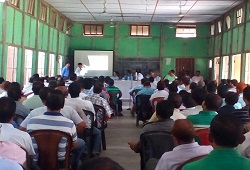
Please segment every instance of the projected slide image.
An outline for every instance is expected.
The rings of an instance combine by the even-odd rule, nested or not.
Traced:
[[[89,55],[87,56],[89,61],[89,66],[86,66],[85,64],[85,68],[88,72],[88,70],[108,70],[108,56],[106,55]]]

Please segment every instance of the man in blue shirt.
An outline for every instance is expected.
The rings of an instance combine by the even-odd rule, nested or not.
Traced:
[[[68,61],[62,69],[61,74],[64,79],[67,79],[69,76],[69,70],[70,64]]]

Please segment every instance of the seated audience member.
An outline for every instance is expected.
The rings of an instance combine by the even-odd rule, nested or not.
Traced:
[[[26,118],[30,112],[29,108],[28,108],[21,103],[20,104],[19,99],[21,99],[21,89],[18,87],[13,87],[15,86],[11,87],[10,87],[7,93],[9,98],[11,98],[15,101],[16,105],[16,110],[15,114],[18,115],[19,115],[24,118]],[[16,122],[18,126],[22,123],[20,122],[16,121],[18,122]],[[18,120],[21,121],[23,120]]]
[[[55,80],[50,80],[48,86],[50,88],[55,89],[58,85],[57,86],[57,81]]]
[[[243,99],[246,104],[246,106],[241,109],[237,109],[233,112],[231,113],[234,115],[240,118],[243,124],[249,123],[250,121],[248,114],[249,115],[248,111],[249,113],[250,97],[250,86],[246,87],[243,91]]]
[[[140,69],[136,69],[135,78],[136,76],[135,80],[139,80],[139,81],[143,79],[144,77],[142,74]]]
[[[240,155],[240,154],[235,148],[238,144],[242,143],[245,139],[243,132],[243,127],[241,121],[236,117],[230,114],[220,114],[215,116],[211,123],[210,128],[209,140],[214,149],[209,155],[204,158],[194,162],[188,164],[183,167],[183,170],[198,170],[196,169],[205,170],[226,170],[230,169],[234,170],[238,169],[243,170],[249,170],[250,166],[250,160]]]
[[[65,86],[65,81],[63,79],[59,79],[58,81],[57,79],[57,84],[58,88],[60,86]]]
[[[25,132],[19,130],[13,127],[13,126],[11,123],[13,120],[15,116],[16,107],[16,103],[13,99],[5,97],[1,98],[0,99],[0,131],[1,129],[0,136],[0,141],[6,141],[14,143],[25,149],[29,155],[34,155],[35,153],[32,144],[31,138],[29,134]]]
[[[68,88],[69,93],[71,97],[71,98],[67,99],[70,101],[76,103],[81,106],[82,109],[91,111],[95,116],[95,111],[92,103],[88,100],[83,100],[83,99],[79,97],[81,91],[80,86],[81,85],[77,82],[74,82],[70,84]]]
[[[205,99],[205,100],[202,105],[203,110],[198,113],[200,114],[195,115],[191,115],[187,117],[188,121],[189,119],[193,124],[195,128],[205,128],[209,127],[210,124],[213,118],[217,115],[217,111],[221,106],[222,101],[220,96],[215,94],[208,94]]]
[[[213,149],[211,146],[201,146],[196,142],[194,141],[195,133],[194,127],[190,121],[182,119],[180,119],[175,121],[172,130],[171,130],[174,141],[176,146],[173,150],[174,151],[165,152],[160,159],[157,165],[155,170],[173,170],[175,169],[184,162],[192,158],[203,155],[209,154]]]
[[[152,123],[149,123],[144,126],[142,130],[142,133],[146,132],[155,131],[164,131],[171,132],[171,131],[174,121],[169,118],[173,115],[174,107],[172,103],[166,100],[160,101],[162,102],[157,103],[156,110],[156,115],[158,120]],[[140,141],[138,142],[128,142],[128,145],[129,143],[131,149],[137,153],[139,153],[141,149],[141,146]]]
[[[198,87],[201,88],[205,87],[205,82],[203,81],[199,81],[197,84]]]
[[[181,113],[179,109],[182,103],[182,99],[180,95],[177,93],[170,93],[169,98],[168,96],[168,101],[174,106],[174,110],[173,114],[170,118],[175,121],[175,120],[180,119],[186,119],[186,116],[185,116]],[[148,122],[154,122],[158,120],[157,117],[156,112],[154,113],[153,114]]]
[[[93,105],[94,104],[99,105],[103,107],[106,111],[106,116],[107,118],[111,118],[111,115],[113,112],[108,103],[107,100],[106,100],[100,96],[101,93],[103,88],[103,84],[99,82],[96,82],[93,89],[94,94],[90,95],[89,95],[84,99],[91,101]]]
[[[29,80],[28,84],[23,87],[22,92],[25,96],[32,93],[32,91],[33,93],[32,88],[34,77],[33,76],[29,78]]]
[[[123,78],[123,80],[133,80],[132,70],[131,72],[131,70],[126,70],[125,74]]]
[[[236,79],[234,79],[230,81],[229,86],[229,90],[227,91],[231,91],[236,93],[237,91],[236,87],[238,82]]]
[[[0,157],[3,158],[9,159],[18,163],[22,165],[24,165],[24,164],[26,160],[26,152],[19,146],[18,145],[11,142],[3,141],[0,140]]]
[[[45,105],[41,107],[35,109],[30,112],[30,113],[21,124],[19,128],[24,131],[26,131],[28,125],[31,118],[42,115],[47,111],[47,107],[45,106],[47,101],[46,101],[48,94],[52,93],[63,93],[58,90],[55,91],[57,92],[53,92],[56,90],[51,89],[47,87],[45,87],[40,90],[39,95],[41,99]],[[66,105],[65,104],[63,108],[62,108],[60,113],[65,117],[73,121],[76,126],[77,132],[78,133],[82,133],[84,130],[86,125],[85,123],[75,110],[71,107]]]
[[[0,167],[5,170],[23,170],[23,167],[21,165],[14,161],[0,157]]]
[[[225,106],[226,105],[225,98],[229,88],[228,85],[224,85],[220,84],[221,85],[218,85],[217,89],[217,93],[222,99],[222,103],[221,107]]]
[[[216,94],[217,86],[215,81],[211,81],[207,83],[207,92],[209,93]]]
[[[192,77],[191,81],[197,83],[200,81],[203,81],[203,77],[200,75],[200,71],[198,70],[194,73],[196,74]]]
[[[165,89],[165,87],[166,87],[164,82],[163,81],[159,81],[157,84],[157,90],[151,95],[150,100],[151,102],[154,98],[163,97],[165,101],[166,99],[167,101],[169,94],[169,93],[163,89]]]
[[[181,111],[181,112],[184,116],[195,115],[199,113],[199,112],[203,110],[202,108],[202,104],[205,99],[206,95],[207,95],[207,91],[201,88],[199,88],[195,89],[195,90],[191,92],[192,99],[194,103],[194,107],[195,105],[194,109],[189,109]]]
[[[236,86],[237,93],[239,94],[239,98],[238,103],[242,104],[241,105],[241,107],[245,107],[246,105],[246,104],[243,99],[243,91],[247,86],[248,85],[243,82],[239,82]]]
[[[141,80],[141,84],[139,85],[135,85],[137,86],[131,87],[133,88],[129,90],[129,93],[132,97],[134,93],[136,90],[141,90],[143,87],[144,82],[149,79],[144,78]]]
[[[165,87],[164,90],[169,93],[169,80],[165,79],[166,80],[161,80],[165,83]]]
[[[170,70],[166,76],[165,75],[164,79],[168,79],[171,84],[177,77],[175,75],[175,71],[174,70]]]
[[[7,92],[11,85],[12,84],[8,81],[4,81],[3,83],[2,81],[1,90],[2,88],[2,93],[0,94],[0,98],[3,97],[8,97]]]
[[[85,148],[85,143],[82,139],[81,142],[77,139],[77,134],[75,125],[73,121],[63,116],[60,112],[61,110],[64,106],[64,97],[58,90],[54,90],[54,91],[47,95],[46,102],[47,111],[41,115],[37,116],[31,118],[28,125],[27,126],[27,131],[30,132],[38,130],[57,130],[62,131],[68,133],[72,136],[72,140],[73,155],[71,159],[71,168],[76,170],[79,163],[81,154],[82,154]],[[65,141],[61,140],[60,144],[59,145],[60,154],[58,154],[58,160],[64,160],[65,152]],[[35,141],[33,141],[33,146],[37,148],[37,145]]]
[[[175,81],[170,84],[169,85],[168,90],[169,88],[169,93],[174,92],[172,93],[177,93],[178,89],[177,85],[178,87],[178,85],[176,81]]]
[[[146,80],[143,85],[143,87],[135,96],[135,97],[139,95],[152,95],[154,93],[155,89],[153,88],[151,88],[150,81],[148,81]]]
[[[150,81],[150,84],[152,88],[156,89],[157,87],[157,82],[154,81],[154,77],[150,77],[148,80]]]
[[[217,111],[219,115],[220,114],[230,114],[235,111],[234,104],[235,106],[235,102],[236,104],[238,100],[238,94],[234,92],[227,92],[225,99],[226,105],[222,107]]]
[[[124,168],[122,167],[116,162],[107,157],[95,157],[97,158],[90,159],[86,161],[80,166],[78,170],[124,170]]]
[[[116,81],[120,79],[119,76],[119,75],[118,71],[114,71],[113,74],[113,76],[111,76],[111,79],[116,80]]]
[[[2,77],[0,77],[0,93],[1,95],[3,91],[2,88],[2,83],[4,82],[4,78]]]
[[[39,96],[39,93],[40,89],[44,87],[44,85],[41,81],[37,81],[35,82],[34,82],[32,86],[32,90],[34,94],[33,96],[29,98],[24,101],[23,102],[22,104],[28,108],[31,109],[33,109],[43,106],[43,104]]]
[[[181,113],[184,115],[183,112],[187,112],[191,111],[192,112],[195,108],[194,102],[192,98],[191,93],[188,92],[184,90],[183,89],[179,94],[182,96],[182,104],[184,108],[185,106],[185,109],[180,111],[182,112]],[[184,94],[185,92],[186,94],[181,95],[181,93],[183,90]]]
[[[185,90],[190,93],[191,93],[190,84],[190,78],[184,77],[183,79],[182,77],[182,82],[185,87],[184,90]]]
[[[115,92],[115,95],[111,97],[114,97],[113,101],[109,101],[114,103],[111,103],[115,105],[116,105],[116,101],[117,102],[117,106],[118,116],[123,116],[122,112],[121,114],[122,110],[122,101],[119,99],[122,97],[122,93],[119,88],[114,86],[114,80],[112,79],[111,78],[108,82],[108,86],[106,88],[107,91],[110,92]]]
[[[248,132],[244,134],[245,138],[245,141],[241,144],[240,144],[237,146],[237,150],[243,155],[241,156],[244,156],[248,158],[250,158],[250,132]]]
[[[86,94],[87,95],[92,95],[93,93],[93,88],[92,90],[93,84],[93,79],[91,78],[84,78],[83,83],[83,89],[82,93]]]

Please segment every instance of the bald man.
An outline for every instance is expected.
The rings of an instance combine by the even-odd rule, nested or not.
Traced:
[[[172,150],[174,151],[165,152],[160,159],[157,165],[155,170],[171,170],[175,169],[180,165],[187,160],[198,156],[205,155],[209,153],[213,150],[212,146],[201,146],[196,142],[194,140],[195,135],[195,131],[193,126],[191,122],[185,119],[180,119],[176,120],[171,131],[173,136],[174,141],[176,145],[176,147]]]

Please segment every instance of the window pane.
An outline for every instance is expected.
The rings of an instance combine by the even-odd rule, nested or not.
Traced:
[[[222,79],[228,79],[229,65],[229,56],[224,56],[223,58],[223,62],[222,65],[223,63],[222,75]]]
[[[25,58],[24,73],[24,85],[27,85],[29,81],[30,76],[31,78],[32,70],[32,64],[33,54],[32,50],[27,50],[26,48],[25,53]]]
[[[137,35],[137,26],[131,26],[131,35]]]
[[[250,84],[250,53],[247,53],[246,56],[246,60],[245,65],[246,63],[245,68],[245,82],[246,84]]]
[[[235,79],[239,81],[240,81],[241,73],[241,56],[239,53],[238,55],[234,55],[232,58],[232,74],[231,79]]]
[[[98,35],[102,35],[102,26],[97,26],[97,33]]]
[[[16,81],[16,77],[17,61],[17,47],[8,46],[8,56],[7,65],[6,76],[6,80],[11,82]]]
[[[227,15],[226,20],[227,29],[230,29],[231,25],[231,18],[232,17],[228,16]]]
[[[215,29],[214,25],[211,25],[211,35],[214,35],[214,29]]]
[[[57,68],[57,75],[61,75],[62,63],[62,59],[64,58],[60,55],[58,55],[57,66],[58,70]]]
[[[49,59],[49,75],[48,73],[49,77],[53,77],[54,75],[54,69],[55,59],[55,55],[54,54],[50,54]]]
[[[44,71],[45,57],[45,53],[43,52],[39,52],[38,55],[38,64],[39,62],[38,67],[38,71],[37,71],[39,75],[39,76],[44,77],[45,76]]]

